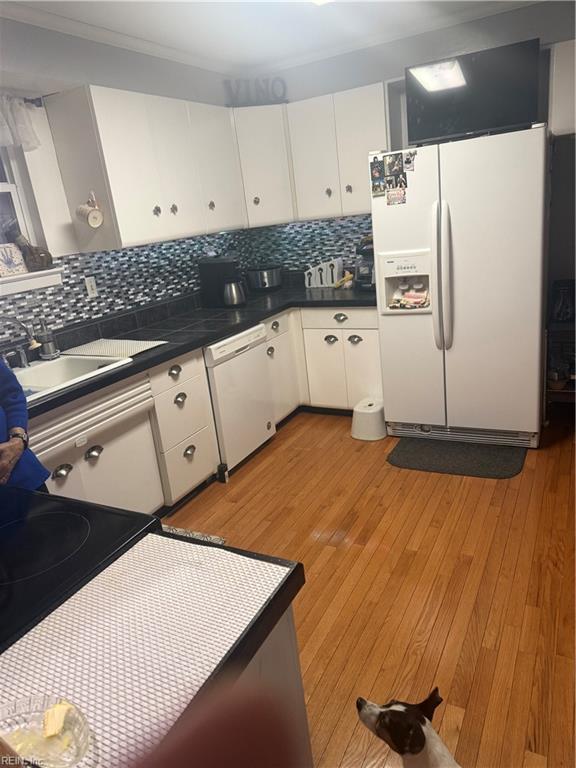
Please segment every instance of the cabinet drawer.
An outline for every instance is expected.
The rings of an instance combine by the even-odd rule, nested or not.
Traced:
[[[216,472],[219,460],[214,428],[210,425],[180,443],[160,457],[161,472],[164,485],[165,503],[170,506],[191,490]]]
[[[304,331],[304,339],[307,364],[310,399],[311,405],[315,406],[348,409],[348,404],[342,331],[329,332],[325,329],[309,329]]]
[[[264,321],[264,324],[266,328],[266,337],[269,341],[277,337],[286,332],[290,329],[290,312],[286,312]]]
[[[174,447],[188,436],[207,426],[211,420],[210,404],[205,374],[173,387],[155,398],[157,433],[160,450],[164,453]]]
[[[194,352],[171,360],[150,370],[149,375],[152,392],[156,395],[169,389],[194,377],[204,373],[205,368],[201,349]]]
[[[302,324],[302,328],[377,328],[377,312],[376,308],[351,308],[331,307],[333,308],[305,309],[301,310]]]

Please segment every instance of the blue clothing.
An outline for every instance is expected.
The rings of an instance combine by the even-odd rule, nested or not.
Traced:
[[[26,399],[22,388],[12,370],[0,359],[0,444],[9,441],[9,431],[17,427],[27,430],[28,420]],[[49,476],[49,471],[43,466],[30,449],[26,449],[14,467],[6,485],[34,491],[41,486]]]

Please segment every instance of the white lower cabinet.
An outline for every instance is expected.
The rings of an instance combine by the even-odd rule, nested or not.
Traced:
[[[164,500],[149,417],[147,413],[144,418],[140,415],[134,417],[107,429],[90,440],[81,450],[81,456],[78,462],[86,499],[99,504],[114,506],[133,511],[152,513],[162,506]]]
[[[376,311],[372,309],[344,308],[331,310],[323,309],[308,309],[302,311],[302,319],[311,406],[353,409],[358,402],[366,397],[382,398],[381,371]]]
[[[266,343],[272,390],[275,423],[277,424],[300,405],[300,395],[295,356],[290,332],[286,332]]]
[[[165,501],[167,505],[172,505],[195,487],[214,474],[218,464],[218,454],[213,424],[191,436],[171,449],[161,456],[160,463],[161,474],[165,490]]]
[[[348,408],[348,403],[345,372],[344,350],[341,331],[328,329],[304,329],[304,338],[310,396],[310,403],[315,406],[341,408]]]
[[[166,452],[171,448],[199,430],[207,426],[212,418],[209,395],[207,391],[206,376],[204,373],[199,376],[184,382],[155,397],[155,410],[158,427],[158,443],[161,451]]]
[[[220,461],[205,366],[201,349],[153,368],[148,374],[155,397],[153,424],[164,495],[165,505],[172,505],[216,472]]]
[[[68,407],[64,407],[32,421],[30,425],[31,446],[51,474],[46,484],[52,494],[144,513],[153,513],[163,505],[164,498],[155,449],[150,417],[153,402],[148,382],[138,381],[119,387],[113,387],[105,394],[95,398],[85,397]]]
[[[46,483],[50,493],[72,499],[86,500],[84,484],[80,466],[81,455],[78,448],[66,446],[59,449],[38,453],[38,458],[51,473]]]
[[[353,331],[342,332],[347,390],[348,408],[354,408],[359,401],[366,397],[373,397],[377,399],[382,399],[382,378],[380,360],[378,330],[373,330],[358,329]]]

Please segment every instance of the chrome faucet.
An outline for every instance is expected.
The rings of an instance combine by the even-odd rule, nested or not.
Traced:
[[[34,336],[34,330],[33,325],[28,325],[19,320],[15,315],[6,315],[2,318],[20,327],[24,330],[29,345],[29,349],[36,349],[39,345]],[[18,355],[20,367],[28,367],[29,363],[24,346],[18,346],[13,352]]]
[[[19,320],[19,318],[14,315],[4,315],[2,319],[9,321],[23,329],[30,344],[30,348],[35,348],[38,344],[35,338],[34,333],[34,328],[32,324],[26,324]]]

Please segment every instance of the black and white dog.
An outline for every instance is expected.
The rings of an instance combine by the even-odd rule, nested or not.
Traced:
[[[438,692],[438,687],[434,689],[425,700],[417,704],[411,704],[395,700],[381,706],[359,697],[356,704],[361,722],[372,732],[387,743],[391,749],[401,755],[405,768],[460,768],[444,743],[431,724],[434,711],[443,701]]]

